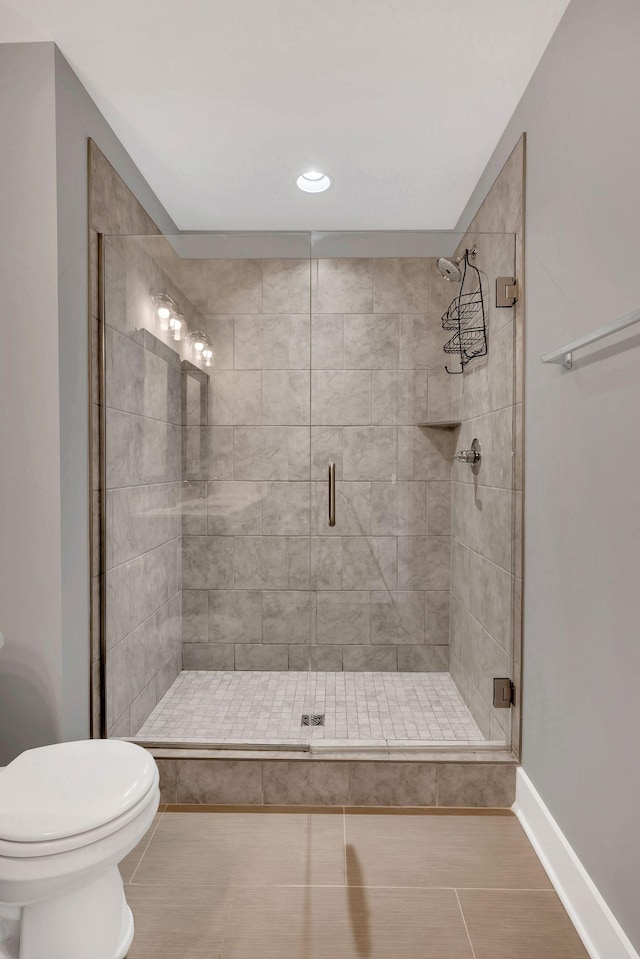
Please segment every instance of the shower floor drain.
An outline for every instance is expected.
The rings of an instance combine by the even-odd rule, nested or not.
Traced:
[[[324,714],[302,714],[301,726],[324,726],[325,716]]]

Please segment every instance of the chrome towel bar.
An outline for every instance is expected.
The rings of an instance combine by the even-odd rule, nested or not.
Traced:
[[[573,353],[580,349],[640,322],[640,310],[636,310],[601,328],[590,334],[571,342],[561,349],[542,355],[541,359],[542,363],[561,363],[565,369],[570,370],[573,364]]]

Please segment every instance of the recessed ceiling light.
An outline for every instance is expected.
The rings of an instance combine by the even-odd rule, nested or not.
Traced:
[[[312,193],[319,193],[328,189],[332,184],[332,180],[328,175],[318,171],[309,171],[299,176],[296,182],[299,189],[305,192]]]

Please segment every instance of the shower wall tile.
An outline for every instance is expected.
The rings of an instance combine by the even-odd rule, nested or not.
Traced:
[[[303,259],[275,259],[262,261],[262,290],[263,294],[262,309],[264,313],[304,313],[309,314],[311,289],[310,264],[309,258]]]
[[[335,527],[328,527],[328,486],[326,482],[312,484],[312,532],[318,536],[354,536],[369,535],[371,531],[371,484],[366,482],[344,482],[336,481],[336,516],[338,520]]]
[[[346,481],[390,481],[396,478],[398,469],[398,439],[396,430],[392,427],[377,426],[373,427],[348,427],[343,430],[343,476]]]
[[[427,409],[428,382],[434,374],[429,374],[425,371],[374,371],[372,383],[372,420],[374,424],[407,425],[426,422],[428,418]]]
[[[406,646],[398,647],[398,670],[412,672],[436,672],[441,671],[445,672],[449,670],[449,645],[436,646]]]
[[[390,646],[353,645],[343,647],[343,669],[349,671],[394,671],[398,669],[398,647]]]
[[[207,535],[207,482],[182,482],[181,491],[182,533],[189,535]]]
[[[348,314],[344,318],[344,365],[346,369],[362,369],[366,370],[385,369],[397,369],[399,354],[399,319],[397,315]]]
[[[411,590],[449,590],[451,541],[449,536],[434,536],[418,537],[398,537],[398,585],[400,589]]]
[[[308,315],[279,315],[252,316],[236,316],[234,326],[235,370],[275,370],[308,369],[310,362],[310,324]]]
[[[513,491],[480,486],[477,490],[471,484],[454,482],[452,494],[452,536],[506,571],[511,572],[512,566],[512,525]]]
[[[427,530],[430,535],[450,535],[451,529],[451,482],[432,482],[426,484],[427,502]]]
[[[331,370],[339,370],[345,368],[345,347],[344,314],[314,314],[312,318],[311,347],[311,365],[314,370],[326,369]]]
[[[200,643],[207,642],[209,635],[209,621],[208,610],[209,594],[207,590],[182,589],[182,634],[183,642],[187,643],[191,642]]]
[[[513,580],[512,575],[454,538],[452,545],[452,592],[460,603],[468,610],[503,649],[509,650],[511,638],[511,615]]]
[[[263,634],[263,595],[262,591],[240,590],[217,590],[208,592],[208,640],[212,643],[231,643],[250,642],[261,643]]]
[[[207,314],[233,314],[260,313],[262,309],[262,260],[213,259],[208,261],[207,270]]]
[[[182,572],[184,589],[221,589],[233,587],[234,583],[234,538],[227,536],[183,536]]]
[[[209,397],[209,425],[258,425],[262,423],[262,375],[256,371],[214,371],[210,374]]]
[[[262,484],[263,512],[262,534],[270,536],[301,536],[308,535],[310,528],[310,487],[308,482],[273,482]]]
[[[444,344],[450,335],[442,329],[440,314],[401,314],[400,321],[399,365],[400,369],[442,370],[446,359],[443,349]]]
[[[290,644],[309,644],[312,640],[312,624],[315,624],[316,597],[315,593],[299,590],[293,591],[265,591],[263,599],[263,643]]]
[[[234,647],[229,645],[188,643],[183,647],[183,669],[188,670],[234,670]]]
[[[419,591],[405,592],[385,590],[386,591],[373,591],[371,595],[371,640],[372,644],[415,645],[424,645],[426,630],[426,607],[424,593]]]
[[[207,531],[209,535],[217,536],[224,535],[259,535],[262,531],[263,495],[261,482],[236,482],[211,482],[207,484],[207,514],[208,518]]]
[[[449,641],[450,617],[450,594],[448,589],[440,591],[429,591],[425,592],[426,608],[426,642],[430,645],[447,645]]]
[[[288,670],[289,648],[285,645],[265,645],[239,644],[235,647],[235,669],[244,670]]]
[[[318,370],[311,373],[311,415],[313,426],[328,425],[339,426],[348,425],[371,424],[371,403],[372,373],[367,371]]]
[[[317,600],[317,643],[334,645],[338,638],[341,645],[360,644],[369,644],[371,640],[371,608],[369,592],[341,591],[319,592]]]
[[[394,537],[344,537],[343,542],[343,588],[347,590],[372,590],[395,589],[398,581],[398,544]]]
[[[444,370],[433,370],[429,372],[428,385],[428,403],[426,420],[430,422],[449,421],[454,420],[453,411],[452,389],[451,376]]]
[[[424,258],[386,258],[374,260],[374,284],[373,313],[428,313],[430,306],[429,287],[430,289],[429,270],[432,261]]]
[[[246,590],[263,589],[289,589],[289,538],[282,536],[247,536],[235,538],[235,564],[232,568],[235,572],[235,588]],[[230,540],[232,548],[234,540]]]
[[[415,426],[398,427],[398,479],[414,481],[449,481],[454,452],[455,438],[450,430],[443,430],[435,428],[423,428]]]
[[[373,311],[373,261],[369,259],[350,258],[342,259],[318,259],[312,272],[313,281],[312,308],[315,313],[369,313]]]
[[[234,432],[232,427],[191,426],[182,428],[182,475],[184,480],[193,481],[220,480],[229,480],[233,478],[233,454]]]
[[[454,460],[452,475],[454,481],[471,484],[480,481],[483,486],[511,489],[514,485],[514,432],[513,427],[514,409],[511,405],[504,408],[464,421],[460,427],[458,444],[460,449],[469,449],[474,438],[480,438],[482,449],[482,467],[477,479],[467,465]]]
[[[343,427],[323,426],[311,426],[311,479],[327,481],[329,461],[335,463],[336,482],[343,479]]]
[[[107,519],[110,535],[107,542],[107,568],[120,565],[180,535],[181,530],[180,503],[180,483],[169,483],[108,490],[107,495]]]
[[[342,537],[312,536],[310,547],[310,588],[317,590],[339,590],[342,586],[343,554],[343,542]]]
[[[287,427],[263,426],[265,427],[236,427],[233,431],[233,472],[236,480],[257,480],[272,481],[309,480],[309,428],[301,427],[297,428]]]
[[[374,535],[397,536],[425,536],[427,532],[427,484],[420,482],[412,482],[380,483],[376,482],[371,484],[371,531]]]
[[[216,370],[229,370],[234,369],[234,315],[206,315],[201,318],[200,329],[208,335],[214,356],[214,362]],[[236,363],[235,369],[247,369],[252,367]],[[237,353],[238,345],[236,336],[235,348]],[[204,311],[206,312],[206,305]]]
[[[296,371],[265,371],[262,375],[262,422],[266,425],[302,426],[310,423],[309,373]]]

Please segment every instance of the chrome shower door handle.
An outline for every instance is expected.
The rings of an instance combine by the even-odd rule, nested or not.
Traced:
[[[328,465],[328,492],[329,496],[328,523],[330,527],[335,527],[336,521],[336,508],[335,485],[335,463],[331,461]]]

